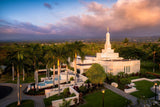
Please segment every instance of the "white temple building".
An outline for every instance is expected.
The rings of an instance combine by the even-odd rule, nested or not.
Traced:
[[[103,66],[106,73],[108,72],[109,73],[113,73],[111,74],[115,75],[119,72],[124,72],[129,74],[131,73],[135,73],[140,71],[140,60],[130,59],[124,59],[121,57],[119,57],[119,53],[115,53],[113,49],[111,49],[110,36],[109,29],[106,34],[106,41],[104,47],[104,49],[102,49],[102,53],[96,53],[96,57],[94,56],[85,56],[85,60],[82,62],[80,57],[78,55],[77,60],[77,69],[79,69],[81,74],[86,72],[91,66],[94,63],[98,63],[102,66]],[[74,63],[71,63],[71,65],[72,67]]]

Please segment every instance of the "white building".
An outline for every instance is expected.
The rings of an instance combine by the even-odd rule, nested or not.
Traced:
[[[110,36],[109,30],[108,32],[107,30],[106,37],[106,41],[104,47],[104,49],[102,49],[102,53],[98,53],[97,52],[96,57],[92,56],[85,56],[85,60],[82,62],[80,57],[77,57],[77,69],[81,70],[80,71],[80,73],[84,73],[85,72],[90,68],[93,63],[98,63],[102,66],[104,67],[106,73],[109,72],[110,72],[114,75],[115,75],[119,72],[132,73],[134,72],[135,73],[140,71],[140,60],[124,59],[121,57],[119,57],[119,53],[115,53],[113,49],[111,49]],[[71,65],[72,67],[74,63],[72,63]]]

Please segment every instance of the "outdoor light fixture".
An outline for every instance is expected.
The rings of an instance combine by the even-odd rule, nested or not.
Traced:
[[[157,88],[157,83],[156,82],[154,83],[155,87],[155,100],[156,102],[156,98]]]
[[[102,93],[103,95],[102,99],[103,103],[102,102],[102,107],[104,107],[104,97],[105,89],[102,89]]]

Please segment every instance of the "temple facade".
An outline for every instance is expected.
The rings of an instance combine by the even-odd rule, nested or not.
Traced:
[[[123,72],[128,74],[133,73],[139,72],[140,70],[140,60],[130,59],[125,59],[121,57],[119,57],[119,53],[115,53],[113,49],[111,49],[110,36],[109,30],[107,30],[106,37],[106,41],[104,47],[104,48],[101,53],[96,53],[96,56],[85,56],[85,60],[82,62],[80,57],[78,56],[76,60],[77,60],[77,69],[79,69],[81,74],[86,72],[91,66],[91,65],[95,63],[99,63],[104,69],[106,73],[113,73],[111,74],[116,75],[120,72]],[[71,63],[71,66],[74,66],[74,63]]]

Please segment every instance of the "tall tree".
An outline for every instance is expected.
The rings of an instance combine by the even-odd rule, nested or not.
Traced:
[[[97,64],[92,64],[92,65],[88,70],[86,73],[86,75],[90,81],[94,84],[103,84],[104,81],[106,77],[106,74],[103,67],[101,65]]]
[[[12,66],[12,81],[14,81],[15,65],[17,57],[16,53],[17,55],[17,51],[15,49],[17,46],[17,44],[15,44],[13,45],[11,47],[10,46],[8,50],[9,50],[7,53],[7,58],[9,63],[8,64]]]
[[[129,42],[129,39],[127,38],[126,37],[123,41],[123,42],[126,46]]]
[[[76,67],[77,63],[76,65],[77,55],[79,55],[80,56],[82,61],[84,60],[85,56],[83,50],[82,52],[82,48],[86,45],[82,44],[84,43],[80,41],[75,41],[77,42],[72,43],[70,47],[72,48],[72,55],[71,59],[74,60],[74,66],[75,80],[75,84],[77,84],[77,77],[76,79],[77,73],[77,65]]]
[[[42,46],[39,44],[31,44],[27,46],[28,48],[29,58],[32,59],[33,68],[35,81],[36,90],[38,91],[38,74],[39,64],[42,58]]]
[[[61,63],[64,59],[65,57],[65,50],[63,45],[59,45],[55,47],[55,58],[57,59],[58,73],[58,91],[59,89],[58,95],[60,95],[60,77],[61,67]]]
[[[55,75],[55,67],[56,63],[55,52],[55,46],[53,43],[50,47],[50,49],[49,47],[47,52],[46,52],[44,57],[46,64],[49,68],[53,67],[53,79],[52,77],[53,81],[53,88],[55,84],[54,85]]]

